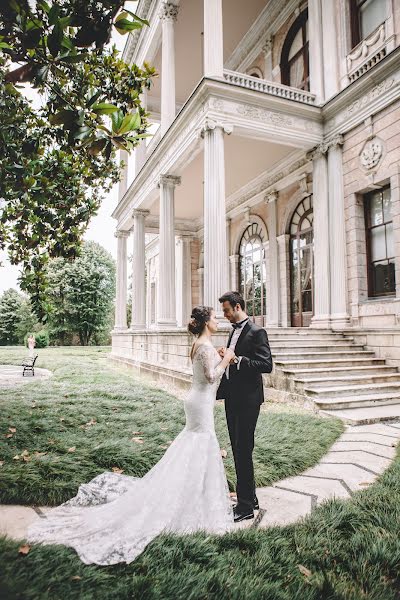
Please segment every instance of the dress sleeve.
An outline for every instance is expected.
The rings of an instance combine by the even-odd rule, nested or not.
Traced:
[[[215,351],[213,347],[204,344],[198,348],[197,353],[197,359],[201,362],[204,372],[205,377],[210,384],[212,384],[220,380],[225,371],[224,367],[219,364],[215,367]]]

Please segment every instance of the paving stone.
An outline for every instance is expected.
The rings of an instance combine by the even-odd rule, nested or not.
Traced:
[[[282,490],[272,487],[258,489],[257,494],[260,504],[260,508],[264,509],[265,511],[259,524],[259,527],[263,528],[274,525],[286,525],[294,522],[310,513],[311,509],[311,497],[289,491]]]
[[[399,441],[396,436],[390,436],[388,435],[370,432],[361,433],[355,432],[351,432],[345,433],[340,437],[340,442],[348,441],[352,443],[359,442],[370,442],[391,447],[395,447],[398,445]]]
[[[377,433],[398,438],[400,441],[400,430],[392,424],[376,423],[374,424],[364,425],[348,428],[352,431],[362,432]]]
[[[13,539],[19,540],[24,538],[28,527],[38,516],[36,512],[31,507],[18,505],[0,505],[0,535],[6,535]]]
[[[35,376],[30,375],[22,376],[23,370],[21,366],[11,365],[0,365],[0,388],[7,388],[22,384],[30,384],[37,383],[52,376],[52,372],[46,369],[38,368],[35,367]]]
[[[351,491],[357,491],[366,487],[362,484],[366,483],[370,484],[374,482],[377,476],[372,474],[360,467],[350,464],[335,464],[321,463],[304,472],[303,476],[308,476],[321,477],[339,479],[345,483]]]
[[[363,451],[345,451],[343,452],[330,452],[326,455],[325,455],[321,461],[322,464],[326,462],[331,463],[350,463],[362,466],[375,472],[375,473],[379,473],[386,469],[390,465],[391,460],[387,458],[383,458]]]
[[[338,481],[327,479],[296,476],[281,481],[274,486],[280,489],[287,488],[291,490],[306,494],[316,496],[318,503],[322,501],[333,497],[348,498],[350,495],[343,485]]]
[[[384,446],[372,443],[373,442],[356,442],[342,441],[340,440],[331,447],[330,451],[356,451],[356,450],[368,452],[387,458],[393,458],[396,453],[396,448],[391,446]]]

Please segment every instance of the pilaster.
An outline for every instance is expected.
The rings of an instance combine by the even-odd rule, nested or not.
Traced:
[[[127,329],[127,246],[127,239],[129,235],[129,232],[120,230],[115,232],[115,236],[117,239],[117,259],[116,282],[115,324],[114,330],[123,330]]]
[[[145,253],[145,218],[149,211],[142,210],[133,210],[133,217],[134,221],[133,230],[133,256],[132,273],[133,277],[132,288],[132,314],[131,329],[146,329],[146,276]]]

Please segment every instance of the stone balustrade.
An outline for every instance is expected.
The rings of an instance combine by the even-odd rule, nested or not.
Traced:
[[[286,99],[292,100],[312,105],[315,104],[315,96],[309,92],[284,85],[250,76],[239,72],[224,70],[224,78],[226,82],[252,90],[280,97]]]

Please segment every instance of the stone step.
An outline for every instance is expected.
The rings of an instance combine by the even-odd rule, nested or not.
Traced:
[[[338,410],[352,408],[368,407],[377,406],[381,406],[400,403],[400,390],[399,392],[385,393],[364,394],[338,397],[326,397],[316,396],[314,402],[317,408],[321,410]]]
[[[322,400],[325,398],[336,398],[347,397],[351,394],[354,394],[354,398],[357,399],[361,396],[384,393],[396,393],[400,394],[400,382],[392,382],[376,383],[364,384],[364,383],[356,385],[325,387],[305,387],[305,392],[311,396],[318,396],[318,401]]]
[[[359,344],[358,345],[344,342],[335,342],[331,344],[327,344],[326,342],[304,343],[300,343],[298,340],[297,343],[293,342],[293,344],[285,343],[271,343],[270,345],[273,353],[286,353],[286,351],[296,349],[297,352],[302,351],[312,350],[325,351],[338,351],[345,352],[348,350],[355,350],[362,351],[364,347],[363,345]]]
[[[346,423],[357,426],[358,425],[362,425],[400,419],[400,402],[396,404],[375,406],[369,407],[351,408],[336,410],[321,410],[320,413],[329,416],[339,418]]]
[[[325,369],[330,369],[330,366],[334,368],[339,366],[348,367],[368,366],[371,367],[377,365],[384,365],[385,361],[384,359],[372,358],[347,358],[325,359],[302,360],[290,359],[286,357],[279,359],[275,358],[275,364],[277,368],[286,372],[293,369],[300,369],[301,367],[318,368],[325,367]]]
[[[372,375],[393,374],[399,374],[398,368],[383,364],[377,364],[379,365],[371,366],[345,367],[339,366],[339,367],[303,369],[283,369],[284,373],[299,380],[304,380],[315,375],[328,378],[333,376],[338,377],[342,377],[362,375],[367,377]]]
[[[332,377],[332,375],[324,377],[306,378],[308,377],[294,377],[293,380],[296,384],[303,385],[304,389],[312,387],[319,391],[327,387],[345,387],[350,386],[355,383],[360,383],[364,385],[369,384],[381,383],[400,382],[400,375],[399,371],[394,373],[386,373],[380,374],[378,373],[354,375],[349,375]]]
[[[350,341],[355,338],[345,337],[340,334],[324,334],[296,335],[283,335],[272,333],[267,330],[269,340],[279,341],[286,342],[290,342],[302,340],[307,341],[326,341],[330,340],[335,341],[335,340]]]
[[[301,352],[299,348],[299,351],[293,352],[284,352],[275,354],[272,351],[272,354],[275,358],[276,362],[281,362],[282,358],[284,360],[301,359],[308,360],[306,359],[314,360],[319,358],[324,359],[332,358],[333,359],[338,358],[346,359],[370,357],[374,357],[375,355],[374,351],[361,350],[331,351]]]

